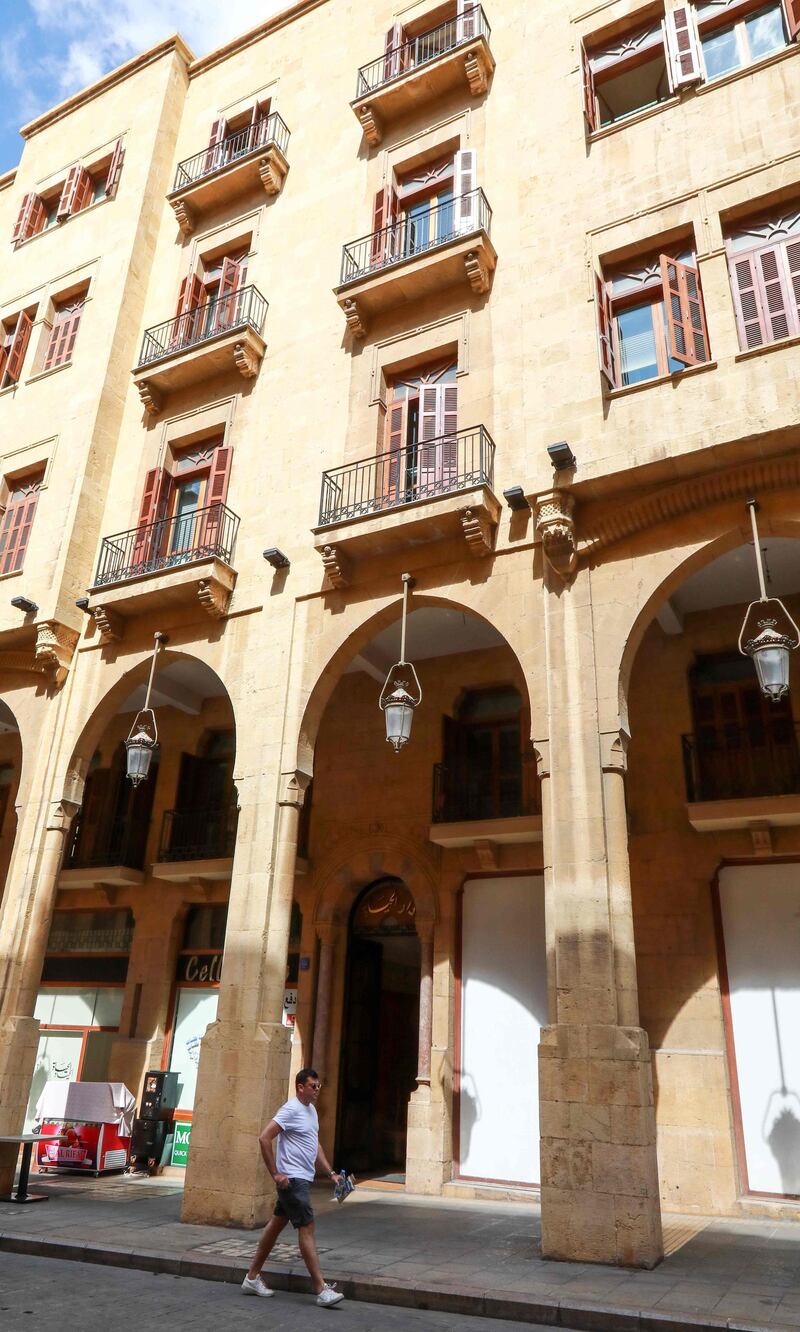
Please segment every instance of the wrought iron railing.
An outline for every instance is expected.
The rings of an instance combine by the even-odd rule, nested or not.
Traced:
[[[82,869],[102,866],[121,865],[127,868],[139,869],[143,868],[149,823],[149,819],[127,815],[103,821],[94,829],[84,827],[79,814],[65,865],[67,869]]]
[[[260,335],[269,304],[255,286],[248,285],[209,301],[145,331],[137,369],[161,358],[184,350],[239,327],[250,326]]]
[[[223,504],[215,504],[158,520],[103,539],[94,584],[94,588],[125,581],[143,575],[169,569],[202,559],[216,558],[232,566],[240,518]]]
[[[789,719],[777,717],[768,721],[755,721],[745,726],[723,724],[718,730],[682,736],[683,759],[687,798],[688,802],[749,798],[778,795],[800,794],[800,746],[798,742],[798,729]]]
[[[382,56],[358,69],[356,100],[372,92],[382,86],[468,42],[482,36],[489,40],[491,31],[482,6],[475,5],[463,13],[384,52]]]
[[[251,153],[274,143],[286,157],[290,133],[284,121],[278,113],[273,112],[268,116],[233,133],[178,164],[173,190],[178,190],[195,183],[201,179],[225,168]]]
[[[480,230],[490,233],[492,212],[483,190],[477,188],[452,198],[440,200],[423,213],[417,212],[405,214],[383,228],[344,245],[341,270],[341,284],[345,284],[432,250]]]
[[[488,769],[482,764],[471,764],[464,759],[451,764],[439,763],[433,766],[432,823],[440,823],[516,817],[538,813],[540,809],[539,786],[532,754],[521,754],[519,764],[515,770],[503,772]]]
[[[479,484],[492,486],[495,446],[486,428],[481,425],[332,469],[323,473],[319,522],[320,526],[390,509],[400,505],[466,489]]]
[[[159,861],[170,862],[233,857],[238,819],[238,806],[217,805],[203,810],[166,810],[163,817],[158,857]]]

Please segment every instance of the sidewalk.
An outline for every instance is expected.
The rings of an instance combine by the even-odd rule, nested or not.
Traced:
[[[590,1332],[699,1332],[714,1329],[796,1331],[800,1326],[800,1226],[784,1221],[666,1217],[664,1236],[669,1255],[655,1272],[641,1272],[539,1259],[539,1209],[527,1204],[408,1198],[401,1192],[360,1189],[340,1207],[330,1201],[329,1189],[316,1189],[317,1235],[325,1278],[339,1282],[347,1297],[394,1305],[566,1326]],[[171,1181],[135,1181],[122,1176],[93,1180],[64,1177],[46,1182],[34,1177],[32,1187],[51,1196],[47,1203],[28,1206],[0,1203],[0,1249],[233,1282],[241,1281],[253,1250],[255,1233],[179,1223],[181,1189]],[[306,1275],[290,1230],[268,1263],[269,1280],[277,1289],[308,1290]]]

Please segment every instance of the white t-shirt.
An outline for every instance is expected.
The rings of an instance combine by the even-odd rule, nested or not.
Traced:
[[[315,1177],[316,1158],[319,1144],[319,1123],[316,1108],[313,1104],[304,1105],[295,1096],[283,1105],[272,1118],[282,1130],[277,1139],[276,1158],[277,1171],[291,1177],[313,1181]]]

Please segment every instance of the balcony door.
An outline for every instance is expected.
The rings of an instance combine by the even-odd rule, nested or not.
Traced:
[[[381,442],[385,449],[382,466],[378,468],[378,484],[382,507],[435,496],[457,488],[459,473],[457,422],[457,401],[456,364],[439,364],[395,380],[391,386],[386,422],[386,438]]]
[[[119,744],[108,767],[97,766],[89,773],[85,785],[82,805],[76,823],[74,837],[66,864],[69,869],[106,865],[120,865],[140,870],[143,866],[158,769],[158,751],[153,755],[149,779],[134,788],[125,776],[126,756],[124,745]]]
[[[700,657],[690,676],[698,785],[697,797],[702,800],[730,799],[792,793],[800,789],[800,762],[790,696],[773,703],[764,696],[759,688],[752,663],[738,653]]]
[[[454,718],[443,717],[443,760],[439,797],[445,808],[443,815],[446,821],[489,819],[519,816],[523,811],[523,765],[522,761],[521,696],[513,686],[470,691],[464,696]]]
[[[232,777],[236,735],[232,729],[208,732],[203,738],[198,755],[184,752],[181,757],[175,809],[170,822],[166,853],[167,859],[217,858],[232,855],[235,835],[235,794]]]

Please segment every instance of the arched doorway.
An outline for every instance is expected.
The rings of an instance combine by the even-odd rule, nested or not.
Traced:
[[[404,1171],[409,1096],[414,1087],[417,1068],[420,976],[420,947],[415,925],[415,903],[406,885],[397,878],[383,878],[368,886],[357,899],[349,916],[348,955],[341,1063],[337,1150],[337,1161],[359,1173],[388,1174]]]

